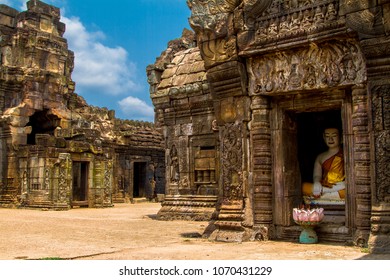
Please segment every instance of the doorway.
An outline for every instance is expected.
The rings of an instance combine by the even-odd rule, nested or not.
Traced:
[[[327,150],[327,147],[323,139],[323,133],[325,128],[336,128],[339,130],[341,139],[342,141],[343,130],[342,132],[341,110],[328,110],[330,111],[298,113],[297,116],[297,125],[298,159],[302,182],[312,182],[313,178],[313,169],[315,160],[317,155]]]
[[[89,163],[87,162],[73,162],[73,178],[72,201],[72,206],[88,206],[88,179]]]
[[[274,124],[275,128],[273,132],[273,156],[274,160],[273,164],[275,200],[274,215],[275,224],[285,226],[291,226],[295,224],[292,219],[292,209],[304,203],[302,191],[302,182],[313,182],[313,174],[314,162],[318,154],[325,151],[327,147],[324,142],[322,134],[325,128],[330,127],[339,128],[341,140],[343,135],[342,126],[342,109],[331,109],[329,110],[310,112],[304,112],[284,110],[277,110],[275,113],[277,123]],[[346,217],[345,205],[319,205],[327,211],[326,220],[334,224],[345,225]]]
[[[146,184],[147,180],[146,179],[147,167],[147,163],[145,162],[134,162],[133,181],[133,198],[138,198],[145,197],[146,195]]]

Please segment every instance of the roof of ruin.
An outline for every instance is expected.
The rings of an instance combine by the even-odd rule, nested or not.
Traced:
[[[167,65],[161,77],[161,81],[158,86],[157,91],[154,95],[160,96],[169,95],[173,95],[181,93],[189,93],[201,91],[207,86],[207,80],[205,66],[198,47],[195,47],[182,51],[176,53],[171,63]]]

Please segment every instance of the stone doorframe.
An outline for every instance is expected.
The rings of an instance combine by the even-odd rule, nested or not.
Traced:
[[[303,93],[272,97],[260,96],[252,96],[252,103],[251,139],[253,184],[254,208],[254,225],[266,228],[270,238],[282,238],[288,235],[286,231],[288,227],[294,225],[292,218],[292,209],[301,196],[300,185],[300,178],[294,174],[300,171],[295,168],[298,162],[285,164],[287,160],[291,160],[291,156],[282,153],[283,149],[296,149],[296,140],[283,134],[288,133],[282,122],[289,122],[287,113],[318,112],[336,109],[341,110],[341,114],[343,129],[343,140],[346,169],[347,193],[345,209],[345,227],[328,230],[333,240],[352,240],[358,245],[366,245],[369,237],[370,223],[371,194],[369,138],[367,92],[366,87],[354,87],[345,89],[332,89],[315,93]],[[333,234],[333,232],[341,232],[340,236]],[[293,146],[286,141],[295,142]]]

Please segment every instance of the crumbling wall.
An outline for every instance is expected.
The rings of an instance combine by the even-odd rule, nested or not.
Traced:
[[[60,21],[60,9],[39,1],[27,1],[27,11],[19,12],[5,5],[0,5],[0,52],[1,56],[0,77],[0,115],[1,183],[0,204],[7,205],[67,209],[74,206],[105,207],[112,205],[118,187],[117,176],[123,170],[116,159],[125,156],[141,156],[147,158],[149,164],[156,166],[157,190],[162,191],[162,157],[164,153],[161,135],[151,123],[117,119],[113,110],[89,106],[82,97],[75,93],[75,83],[71,77],[74,65],[74,53],[68,49],[67,41],[63,36],[66,25]],[[82,188],[87,185],[81,202],[74,188]],[[82,175],[76,173],[81,163],[83,167]]]

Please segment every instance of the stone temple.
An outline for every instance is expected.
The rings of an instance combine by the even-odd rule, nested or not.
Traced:
[[[41,207],[55,209],[68,209],[75,206],[106,207],[140,197],[153,199],[160,194],[165,197],[157,217],[162,220],[184,219],[210,221],[203,235],[215,241],[236,242],[255,240],[297,240],[301,229],[293,220],[293,209],[301,205],[324,208],[325,218],[316,230],[321,241],[368,246],[373,253],[390,253],[390,36],[390,0],[187,0],[192,13],[189,21],[193,31],[184,30],[182,38],[169,42],[167,50],[147,70],[151,98],[155,107],[155,125],[116,119],[113,111],[89,106],[75,92],[75,84],[71,78],[75,55],[68,49],[58,9],[36,0],[27,2],[28,11],[20,12],[0,4],[0,202],[2,206]],[[327,185],[331,177],[339,180]]]
[[[153,124],[141,122],[116,119],[115,112],[107,109],[88,106],[84,100],[74,92],[75,84],[71,78],[74,62],[74,53],[68,49],[67,41],[63,37],[65,26],[60,20],[60,10],[40,1],[27,1],[27,10],[21,13],[5,5],[0,4],[0,192],[0,204],[5,207],[18,206],[54,209],[69,209],[73,207],[110,207],[116,202],[131,201],[136,198],[155,199],[158,193],[164,193],[165,177],[164,150],[161,133],[155,129]]]
[[[156,125],[162,129],[165,141],[166,183],[166,197],[158,214],[160,219],[178,219],[211,220],[204,235],[216,241],[277,240],[296,240],[301,229],[293,221],[293,208],[303,204],[324,207],[325,219],[316,229],[320,240],[367,246],[374,252],[390,252],[390,48],[390,0],[380,0],[188,0],[188,5],[191,10],[190,24],[195,33],[196,44],[183,50],[169,46],[165,54],[147,69],[156,116]],[[336,191],[337,199],[305,200],[302,186],[306,182],[313,183],[313,168],[317,155],[325,151],[323,132],[328,127],[337,128],[342,154],[339,158],[343,163],[342,195]],[[321,189],[331,191],[329,186]]]

